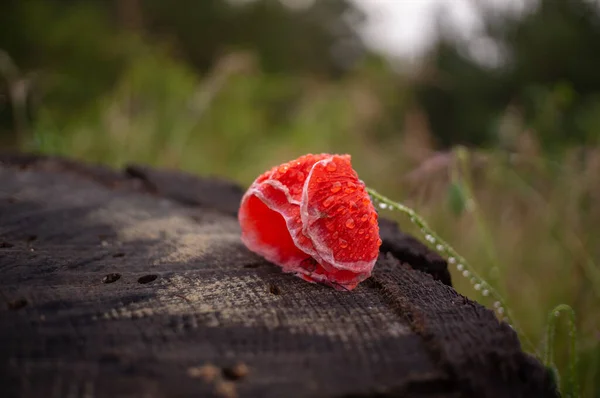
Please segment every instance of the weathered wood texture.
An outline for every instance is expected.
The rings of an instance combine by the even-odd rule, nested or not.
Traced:
[[[243,190],[231,183],[132,166],[123,173],[63,160],[24,155],[0,156],[0,174],[0,352],[0,384],[3,397],[213,397],[556,397],[550,375],[539,363],[521,351],[517,337],[509,326],[496,320],[493,313],[453,291],[445,262],[416,240],[401,233],[392,222],[382,221],[383,251],[373,277],[351,292],[340,292],[324,286],[308,284],[251,253],[241,244],[235,213]],[[232,368],[242,362],[249,371]],[[211,369],[219,372],[211,381]]]

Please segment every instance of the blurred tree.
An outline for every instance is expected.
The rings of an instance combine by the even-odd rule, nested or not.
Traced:
[[[23,73],[35,72],[36,78],[30,85],[36,94],[40,94],[44,105],[62,125],[93,109],[99,97],[111,90],[133,61],[150,52],[168,52],[182,62],[188,62],[201,73],[207,72],[218,58],[230,51],[249,50],[256,53],[266,73],[309,75],[330,79],[340,76],[366,51],[348,21],[361,16],[349,0],[334,0],[323,2],[306,2],[306,8],[292,8],[277,0],[230,1],[224,0],[183,0],[173,3],[156,0],[69,0],[4,0],[0,14],[0,47]],[[0,135],[14,137],[17,126],[8,77],[3,75],[0,79]]]
[[[495,9],[485,2],[476,2],[483,25],[482,34],[476,38],[460,39],[441,21],[438,38],[429,55],[429,61],[435,71],[434,78],[417,84],[416,91],[418,100],[428,114],[433,131],[443,144],[448,145],[459,142],[478,145],[497,143],[500,116],[509,105],[516,105],[522,112],[525,126],[533,129],[547,149],[566,144],[598,143],[599,116],[592,120],[593,110],[600,110],[600,73],[600,8],[597,2],[582,0],[538,0],[537,6],[519,13]],[[589,131],[594,124],[596,131]]]
[[[257,53],[266,72],[283,73],[302,73],[319,74],[329,77],[339,74],[364,51],[364,47],[347,20],[361,16],[348,0],[319,1],[304,9],[291,9],[278,0],[247,1],[239,4],[221,0],[180,0],[176,6],[162,0],[143,0],[143,14],[147,21],[146,30],[150,35],[171,39],[178,50],[196,66],[202,70],[208,69],[218,54],[233,49],[253,50]]]

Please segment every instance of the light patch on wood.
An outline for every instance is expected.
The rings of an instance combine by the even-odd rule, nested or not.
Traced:
[[[278,296],[269,292],[268,283],[256,275],[249,274],[232,276],[222,279],[183,274],[160,280],[160,288],[156,289],[156,296],[151,303],[133,303],[110,312],[104,319],[132,318],[150,316],[171,316],[174,322],[174,330],[182,333],[196,328],[217,327],[236,325],[250,328],[263,327],[270,329],[284,328],[295,334],[326,336],[353,345],[357,341],[382,337],[395,337],[411,334],[410,328],[396,319],[389,309],[377,310],[366,307],[355,307],[353,311],[325,310],[315,314],[312,302],[299,303],[292,307],[285,305],[286,290],[293,291],[298,287],[291,285]],[[368,322],[379,326],[371,329],[368,337],[360,326]],[[344,294],[330,290],[323,294]]]
[[[120,200],[114,200],[104,207],[95,211],[89,215],[87,221],[94,224],[108,224],[116,230],[119,243],[149,240],[164,242],[155,246],[154,264],[186,262],[210,253],[235,243],[240,243],[239,227],[236,218],[219,218],[218,222],[199,223],[190,218],[180,215],[164,216],[164,210],[157,210],[155,215],[153,211],[142,210],[132,207],[131,203]]]

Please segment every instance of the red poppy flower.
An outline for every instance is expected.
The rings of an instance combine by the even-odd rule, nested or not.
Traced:
[[[309,154],[271,169],[257,178],[242,198],[239,214],[243,242],[248,248],[281,267],[286,272],[293,273],[307,281],[328,284],[340,290],[352,290],[362,281],[369,277],[378,256],[381,243],[376,212],[363,183],[352,168],[349,155]]]

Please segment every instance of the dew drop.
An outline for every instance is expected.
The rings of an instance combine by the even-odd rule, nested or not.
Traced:
[[[416,221],[416,218],[414,217],[410,217],[410,221],[413,223],[417,222]]]
[[[356,212],[354,211],[358,210],[358,205],[353,201],[349,201],[349,207],[351,212]]]
[[[335,181],[337,182],[334,182],[330,190],[332,193],[336,193],[340,191],[341,189],[341,183],[339,181]]]
[[[425,234],[425,239],[429,242],[435,242],[435,238],[432,235],[428,234],[426,236]]]
[[[499,301],[495,301],[497,302],[494,302],[493,306],[496,308],[500,308],[501,307],[501,303]]]
[[[322,203],[325,208],[326,208],[332,205],[335,199],[334,197],[327,197]]]
[[[378,205],[380,209],[387,209],[388,205],[387,207],[387,204],[383,203],[379,203]]]
[[[348,218],[345,223],[345,226],[349,229],[353,229],[355,226],[355,222],[353,218]]]
[[[454,264],[456,261],[457,260],[453,257],[449,257],[448,260],[448,261],[450,264]]]
[[[286,173],[288,170],[288,166],[283,165],[278,168],[278,172],[282,174]]]
[[[482,295],[484,296],[488,296],[489,294],[489,290],[485,289],[482,291]]]
[[[458,271],[462,271],[464,268],[464,266],[463,265],[459,263],[459,264],[456,265],[456,267]]]
[[[305,174],[303,172],[299,171],[296,176],[296,177],[299,182],[303,182],[305,179]]]
[[[347,181],[347,186],[344,190],[344,192],[348,194],[353,193],[356,191],[356,184],[353,184],[355,183],[349,181],[348,183]]]
[[[339,239],[339,246],[342,248],[346,248],[348,247],[348,243],[347,241],[343,239]]]
[[[444,251],[444,246],[440,244],[438,244],[437,246],[436,244],[436,249],[441,252],[442,251]]]
[[[468,278],[470,276],[470,272],[468,270],[464,270],[462,273],[462,275],[466,278]]]
[[[360,219],[363,223],[364,222],[368,221],[369,217],[369,215],[365,213],[365,214],[362,215]]]
[[[481,290],[481,284],[475,284],[474,288],[478,291]]]
[[[330,172],[334,172],[337,168],[337,165],[332,161],[328,163],[326,167],[326,170]]]
[[[504,308],[502,307],[498,307],[497,309],[497,313],[501,315],[504,313]]]

